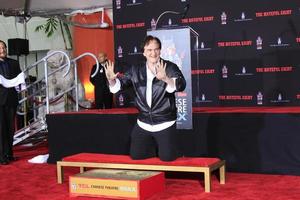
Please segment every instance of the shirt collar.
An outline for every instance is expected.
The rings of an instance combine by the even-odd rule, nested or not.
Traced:
[[[146,69],[147,77],[153,79],[155,76],[149,68],[147,62],[146,65]]]

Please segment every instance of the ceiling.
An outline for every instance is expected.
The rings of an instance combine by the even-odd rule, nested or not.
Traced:
[[[81,10],[89,10],[93,11],[93,9],[102,8],[112,8],[112,0],[0,0],[0,14],[7,16],[39,16],[44,17],[64,14],[69,13],[76,11],[77,12]]]

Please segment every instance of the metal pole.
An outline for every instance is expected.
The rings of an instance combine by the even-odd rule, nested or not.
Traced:
[[[46,114],[49,114],[50,113],[49,106],[49,94],[48,79],[48,72],[47,65],[47,61],[48,60],[44,59],[44,65],[45,81],[45,85],[46,89],[45,87],[46,93]]]
[[[34,122],[37,118],[37,113],[36,106],[39,104],[36,104],[37,99],[35,98],[37,97],[32,98],[34,99],[33,104],[33,112]],[[38,64],[35,69],[36,76],[36,80],[38,80]],[[38,60],[37,52],[35,52],[35,62],[39,61]],[[34,86],[36,87],[32,89],[33,91],[38,90],[40,89],[36,86]],[[41,96],[41,92],[40,95],[38,96]],[[39,102],[39,99],[38,100]]]
[[[75,95],[76,111],[79,111],[79,104],[78,89],[78,83],[77,68],[77,64],[78,63],[74,62],[74,74],[75,82],[74,80],[75,88]]]

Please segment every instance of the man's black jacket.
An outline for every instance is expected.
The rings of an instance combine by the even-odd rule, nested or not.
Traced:
[[[163,81],[159,80],[156,78],[153,79],[152,92],[152,103],[151,108],[147,105],[146,94],[147,81],[146,72],[146,64],[145,62],[139,65],[132,66],[124,75],[124,76],[119,79],[121,83],[121,89],[128,87],[133,87],[135,92],[135,104],[139,111],[138,119],[143,122],[154,125],[165,122],[170,121],[176,120],[177,116],[177,112],[175,98],[175,92],[182,91],[186,88],[186,82],[184,77],[177,65],[169,61],[163,61],[167,63],[166,68],[166,73],[169,78],[176,78],[176,91],[173,93],[168,93],[166,90],[167,84]]]
[[[1,62],[0,73],[4,78],[8,79],[12,79],[19,75],[21,72],[19,64],[19,62],[15,60],[9,58],[5,58],[4,61],[0,61]],[[0,105],[6,105],[17,106],[18,104],[18,96],[15,88],[7,88],[3,87],[0,83]],[[6,64],[7,69],[6,71],[2,68],[4,68],[4,64]]]

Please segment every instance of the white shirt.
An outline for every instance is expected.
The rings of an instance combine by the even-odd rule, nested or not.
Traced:
[[[165,122],[159,124],[153,125],[146,123],[143,122],[137,119],[137,124],[143,129],[150,132],[157,132],[168,128],[172,126],[176,121],[176,120]],[[150,70],[147,65],[146,70],[147,79],[146,98],[147,103],[151,108],[152,100],[152,83],[155,76]],[[116,93],[121,89],[121,85],[119,79],[116,79],[116,84],[113,86],[109,86],[110,90],[111,91],[109,92]],[[169,93],[173,93],[176,89],[175,85],[174,87],[173,87],[168,84],[166,88],[166,91]],[[177,79],[173,78],[174,81]]]
[[[21,73],[17,75],[18,76],[12,79],[8,79],[4,78],[1,74],[0,77],[0,83],[3,87],[8,88],[10,88],[15,87],[18,92],[18,85],[21,85],[21,90],[22,90],[26,89],[25,80],[25,76],[23,72],[21,72]]]

